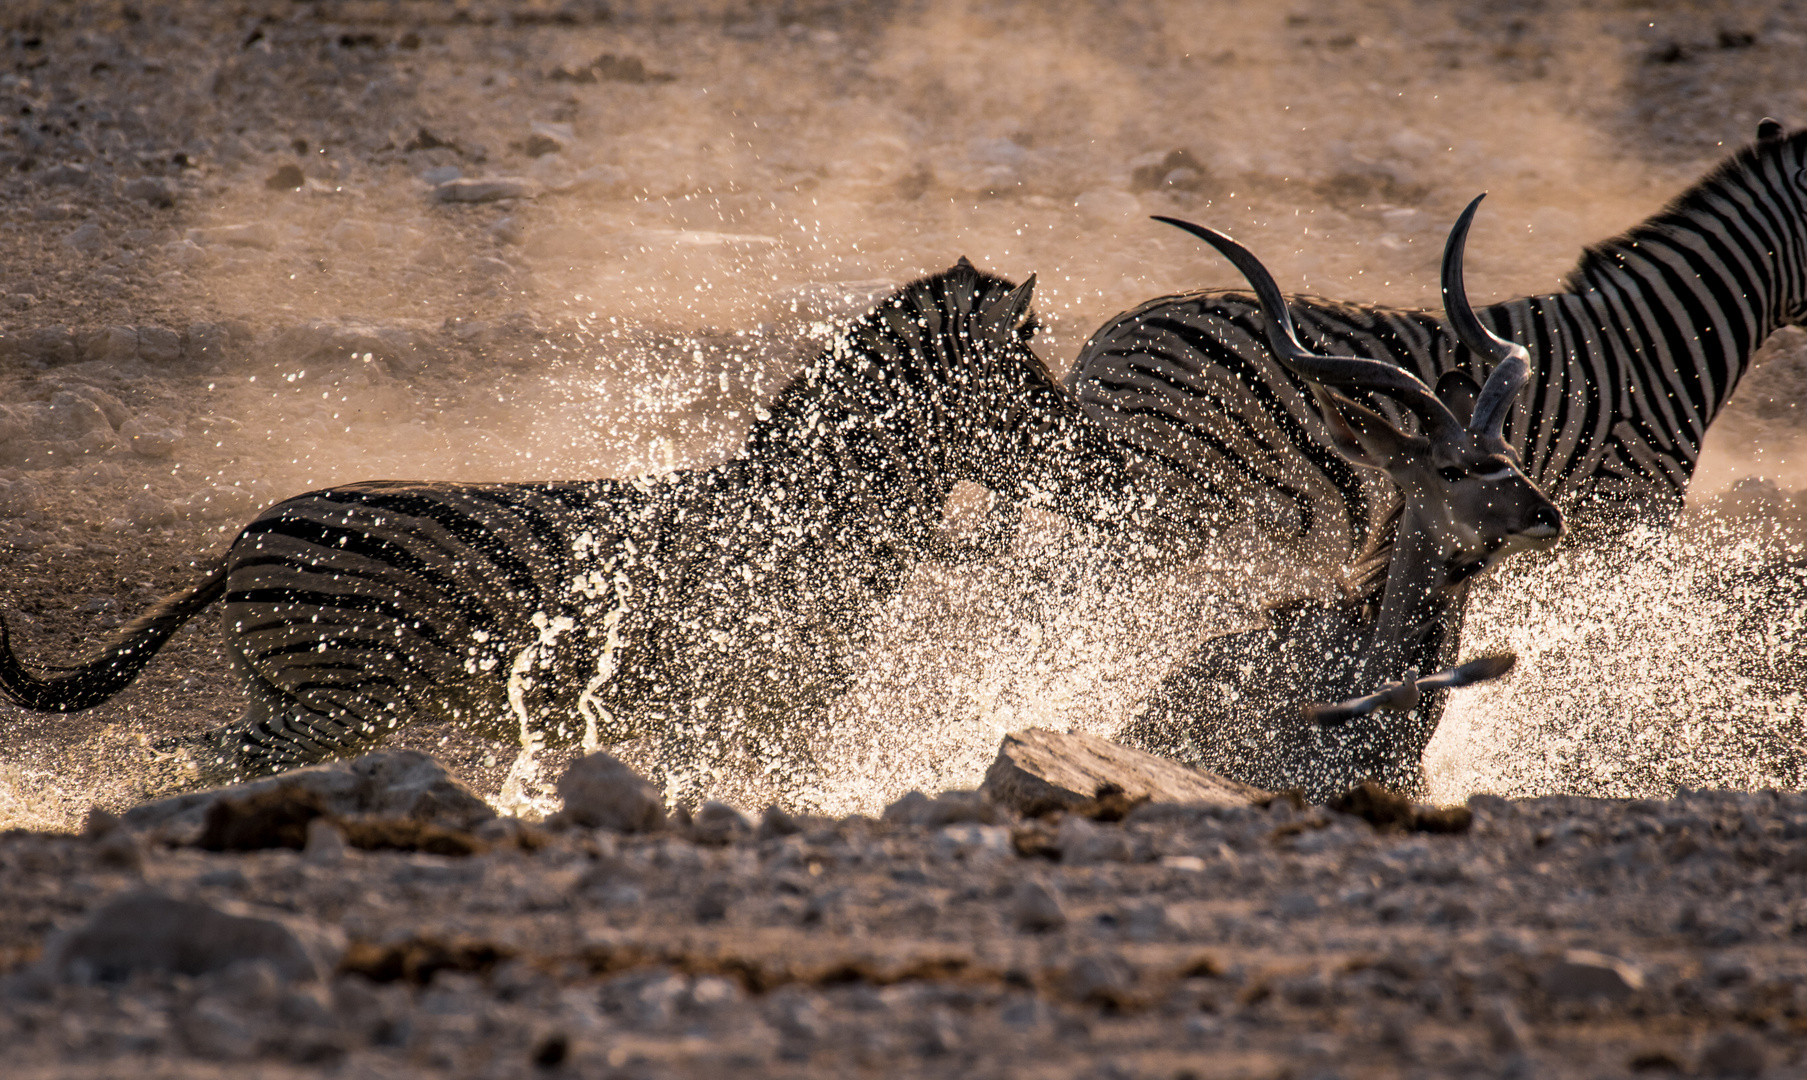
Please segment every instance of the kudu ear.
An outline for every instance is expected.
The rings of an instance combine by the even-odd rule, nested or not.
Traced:
[[[1451,370],[1440,377],[1435,388],[1436,395],[1465,426],[1470,422],[1482,387],[1464,371]]]
[[[1382,415],[1332,390],[1313,384],[1312,389],[1333,444],[1338,453],[1353,464],[1384,471],[1401,456],[1421,455],[1429,451],[1429,440],[1401,431]]]

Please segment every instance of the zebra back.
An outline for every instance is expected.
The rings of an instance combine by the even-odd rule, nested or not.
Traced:
[[[1807,320],[1807,131],[1760,141],[1738,152],[1655,216],[1584,253],[1561,293],[1515,299],[1476,312],[1487,328],[1527,346],[1534,369],[1504,428],[1528,475],[1561,504],[1572,523],[1587,528],[1674,515],[1691,477],[1706,428],[1731,394],[1757,347],[1781,324]],[[1330,558],[1347,559],[1375,528],[1389,493],[1339,460],[1304,387],[1270,355],[1252,298],[1237,291],[1210,290],[1153,300],[1111,321],[1085,344],[1067,382],[1089,412],[1135,444],[1177,463],[1194,482],[1225,494],[1229,511]],[[1482,364],[1433,313],[1294,297],[1290,303],[1305,342],[1318,351],[1386,360],[1406,368],[1431,385],[1452,369],[1483,378]]]

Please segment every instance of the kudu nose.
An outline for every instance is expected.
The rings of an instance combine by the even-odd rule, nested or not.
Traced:
[[[1560,536],[1563,530],[1563,519],[1561,513],[1553,504],[1543,504],[1532,511],[1526,530],[1524,530],[1527,535],[1541,538]]]

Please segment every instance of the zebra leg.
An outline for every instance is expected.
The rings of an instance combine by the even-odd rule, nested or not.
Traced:
[[[388,729],[352,718],[342,709],[320,709],[286,693],[250,669],[236,653],[234,659],[251,703],[238,721],[197,734],[153,743],[154,752],[175,757],[190,781],[203,787],[264,776],[338,757],[349,756],[380,744]]]

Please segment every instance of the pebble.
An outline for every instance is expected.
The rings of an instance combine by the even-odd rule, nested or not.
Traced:
[[[132,452],[142,457],[160,460],[172,457],[186,438],[186,431],[180,424],[172,422],[155,413],[144,413],[125,422],[118,431]],[[176,512],[172,510],[169,520],[173,520]],[[161,510],[156,516],[162,518]]]
[[[274,226],[264,222],[248,223],[189,229],[185,237],[191,242],[202,247],[214,245],[249,248],[270,251],[277,247],[280,239]]]
[[[1063,818],[1057,830],[1054,845],[1063,863],[1078,865],[1127,861],[1131,856],[1131,847],[1127,836],[1120,827],[1098,825],[1080,815],[1070,814]]]
[[[747,838],[752,832],[752,825],[736,808],[721,802],[712,800],[704,802],[692,819],[691,837],[698,843],[721,846]]]
[[[82,361],[96,361],[114,364],[125,363],[137,358],[139,342],[137,329],[129,326],[107,326],[93,330],[85,331],[77,335],[77,351]]]
[[[1065,976],[1064,989],[1072,1000],[1084,1003],[1109,1006],[1128,1004],[1133,996],[1137,981],[1137,972],[1124,958],[1113,953],[1093,953],[1078,957],[1069,967]]]
[[[125,516],[131,523],[143,528],[158,527],[171,524],[179,519],[180,513],[170,502],[147,491],[140,491],[131,496],[125,503],[123,509]]]
[[[557,782],[557,791],[563,801],[563,809],[556,817],[572,824],[627,833],[653,832],[665,825],[664,803],[658,788],[619,760],[604,752],[596,752],[573,761]]]
[[[141,970],[199,976],[245,961],[266,960],[283,980],[311,981],[332,970],[345,946],[337,932],[284,917],[232,913],[202,902],[176,899],[153,890],[129,893],[99,909],[83,923],[46,946],[45,966],[54,977],[76,982],[120,981]]]
[[[205,262],[207,258],[206,250],[188,238],[164,245],[162,249],[163,256],[176,267],[189,268]]]
[[[176,331],[159,325],[140,325],[137,329],[137,354],[140,359],[153,364],[168,364],[180,360],[182,353],[182,338]]]
[[[1704,1076],[1731,1078],[1753,1078],[1761,1076],[1768,1067],[1768,1055],[1761,1043],[1748,1034],[1737,1031],[1725,1031],[1711,1038],[1701,1050],[1699,1073]]]
[[[54,325],[33,330],[27,338],[29,355],[50,366],[66,365],[75,362],[78,355],[75,338],[69,327],[61,325]]]
[[[231,335],[227,327],[219,323],[207,322],[195,322],[188,326],[183,336],[183,353],[192,361],[217,361],[225,358],[230,345]]]
[[[268,190],[279,191],[298,190],[306,185],[306,176],[298,166],[293,164],[284,164],[265,178],[264,185]]]
[[[179,186],[175,180],[165,177],[145,176],[131,180],[124,185],[123,193],[126,198],[146,203],[155,208],[169,208],[175,206],[179,192]]]
[[[499,242],[510,245],[518,245],[525,239],[525,228],[516,216],[509,215],[499,219],[489,227],[490,234]]]
[[[1642,988],[1644,984],[1643,976],[1634,966],[1603,954],[1587,950],[1570,950],[1546,964],[1539,975],[1539,986],[1552,998],[1561,1000],[1597,998],[1615,1002],[1623,1000]]]
[[[456,179],[441,183],[434,188],[434,196],[439,202],[454,203],[481,203],[520,198],[532,198],[536,192],[532,182],[521,178],[482,178]]]
[[[344,835],[338,826],[329,818],[317,817],[307,822],[303,857],[307,863],[314,866],[331,867],[341,865],[346,857],[347,847]]]
[[[995,824],[1009,817],[1004,810],[990,802],[980,791],[949,790],[931,799],[919,791],[911,791],[885,809],[882,814],[882,820],[896,824],[935,827],[966,823]]]
[[[110,246],[105,232],[98,223],[90,221],[79,226],[64,238],[64,243],[76,250],[88,254],[93,254]]]
[[[539,157],[543,155],[567,151],[575,141],[572,125],[560,123],[534,122],[531,126],[529,135],[523,146],[523,151],[530,157]]]
[[[1031,878],[1020,882],[1012,893],[1009,911],[1012,920],[1018,929],[1034,934],[1060,929],[1067,924],[1068,918],[1058,893],[1052,885]]]
[[[45,170],[39,174],[39,180],[46,185],[78,187],[87,185],[92,176],[91,171],[85,166],[73,163],[62,163]]]

